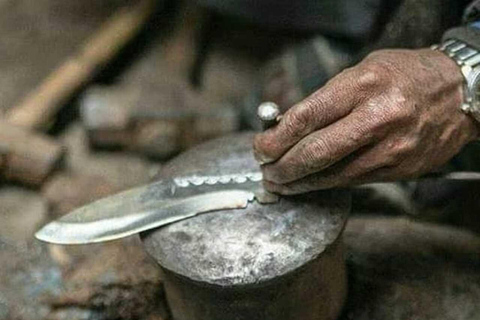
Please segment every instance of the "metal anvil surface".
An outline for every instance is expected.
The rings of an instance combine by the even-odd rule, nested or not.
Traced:
[[[346,277],[342,246],[340,239],[350,207],[350,192],[343,190],[331,190],[295,197],[281,198],[278,203],[265,205],[253,201],[246,209],[217,211],[208,213],[143,234],[142,238],[149,254],[162,266],[168,302],[175,320],[195,320],[256,319],[267,320],[300,319],[304,320],[333,319],[339,314],[345,297],[346,287]],[[250,171],[258,166],[252,155],[252,134],[241,134],[214,140],[184,153],[165,166],[158,177],[163,179],[195,174],[210,175],[236,174]]]

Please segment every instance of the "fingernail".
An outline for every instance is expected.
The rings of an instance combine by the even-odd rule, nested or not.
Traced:
[[[268,157],[263,154],[258,152],[255,149],[254,153],[254,157],[259,164],[262,165],[264,165],[273,162],[274,160]]]

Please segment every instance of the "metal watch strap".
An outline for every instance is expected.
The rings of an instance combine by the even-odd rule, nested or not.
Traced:
[[[480,110],[473,105],[474,101],[474,96],[478,94],[473,86],[477,77],[480,72],[480,51],[457,39],[449,39],[439,45],[432,46],[432,49],[441,51],[451,58],[458,64],[465,79],[464,96],[464,101],[461,107],[462,110],[467,113],[472,115],[477,121],[480,121]]]

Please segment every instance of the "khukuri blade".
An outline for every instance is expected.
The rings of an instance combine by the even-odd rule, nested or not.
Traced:
[[[100,242],[118,239],[207,212],[218,210],[244,208],[257,196],[260,202],[276,202],[275,198],[261,196],[263,190],[261,184],[262,176],[259,171],[245,174],[216,176],[194,176],[161,181],[102,199],[91,204],[80,208],[45,226],[36,233],[36,238],[42,241],[59,244],[83,244]]]

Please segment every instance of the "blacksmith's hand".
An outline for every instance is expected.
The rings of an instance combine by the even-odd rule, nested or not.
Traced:
[[[254,142],[255,155],[262,165],[266,190],[282,194],[294,194],[335,187],[383,181],[413,178],[440,167],[460,151],[463,146],[478,137],[479,131],[473,119],[459,110],[463,97],[463,77],[457,65],[443,53],[427,49],[417,50],[385,50],[374,52],[356,66],[345,70],[316,92],[287,111],[277,126],[257,135]]]

